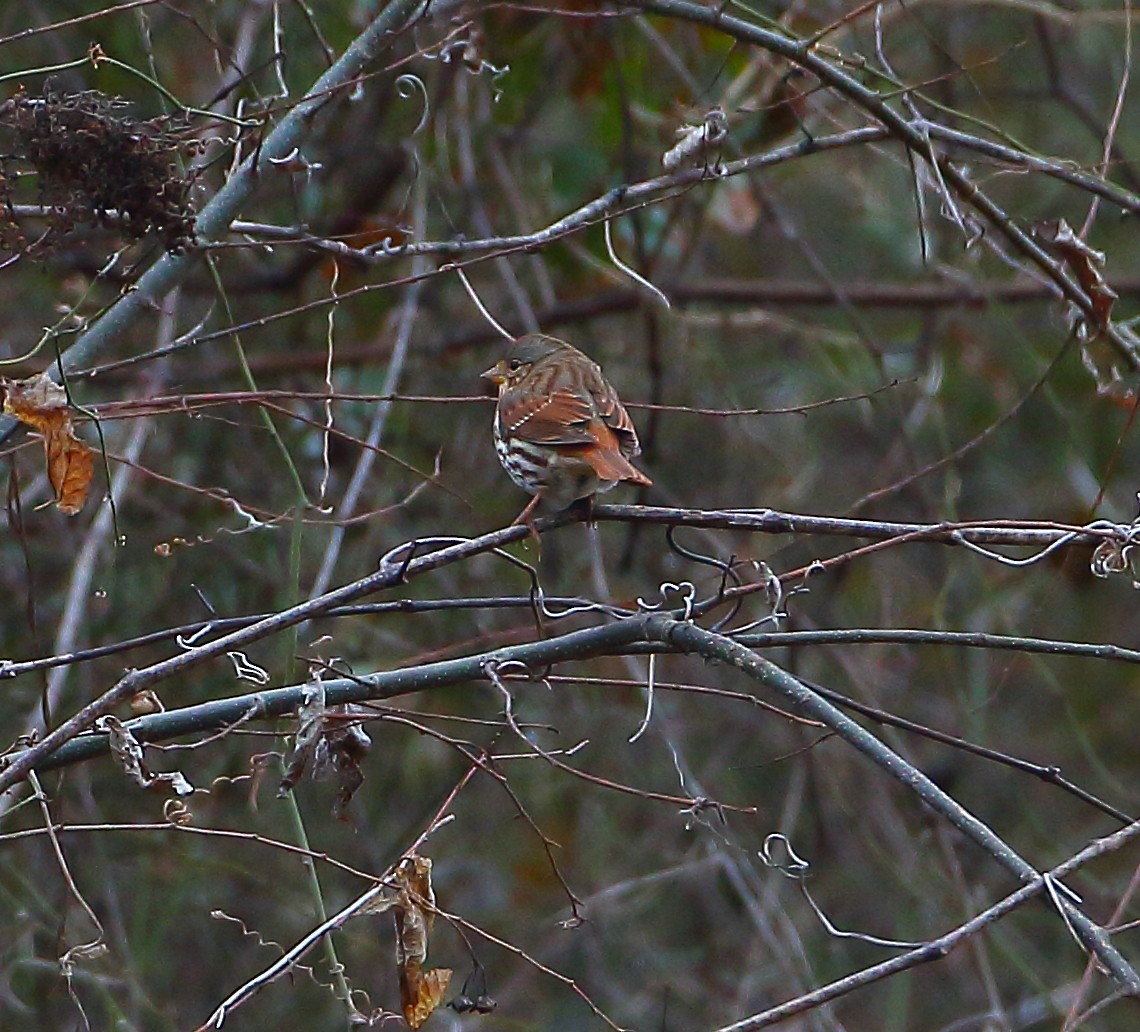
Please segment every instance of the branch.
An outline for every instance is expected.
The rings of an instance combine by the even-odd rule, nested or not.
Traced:
[[[976,210],[1008,240],[1018,252],[1043,271],[1064,297],[1079,309],[1090,327],[1100,327],[1104,322],[1088,294],[1048,252],[1023,230],[958,167],[933,147],[925,121],[913,122],[893,109],[885,96],[868,87],[820,55],[814,40],[802,40],[761,27],[724,13],[724,6],[704,7],[689,0],[622,0],[628,5],[648,12],[712,27],[737,40],[757,46],[783,57],[814,75],[821,83],[846,97],[877,120],[911,151],[931,164],[938,178],[945,182],[958,198]],[[1111,322],[1103,331],[1132,369],[1140,367],[1140,360],[1131,344]]]
[[[1056,881],[1104,854],[1118,850],[1136,839],[1140,832],[1140,821],[1104,839],[1100,839],[1035,881],[1024,886],[948,933],[932,940],[920,947],[832,982],[813,991],[717,1030],[715,1032],[754,1032],[775,1025],[792,1016],[806,1012],[845,995],[857,988],[868,985],[926,962],[943,958],[958,944],[1045,891],[1048,880]]]
[[[1053,655],[1062,655],[1111,660],[1133,664],[1140,663],[1140,651],[1108,643],[1088,643],[981,632],[938,630],[911,628],[857,628],[851,629],[803,630],[781,632],[751,633],[734,636],[734,640],[753,648],[799,647],[821,645],[874,644],[943,645]]]
[[[275,128],[231,176],[196,216],[195,233],[200,240],[213,240],[228,231],[228,227],[260,183],[263,171],[293,152],[306,137],[317,113],[338,91],[349,85],[362,70],[392,43],[417,13],[426,14],[429,3],[424,0],[390,0],[363,33],[348,47],[340,59],[321,76],[304,97],[289,110]],[[109,345],[118,342],[137,319],[153,310],[159,299],[189,273],[198,260],[193,250],[179,255],[165,254],[109,310],[66,351],[61,362],[64,373],[88,363]],[[11,417],[0,418],[0,443],[7,439],[18,425]],[[48,375],[58,378],[61,372],[53,363]],[[438,14],[442,6],[435,4],[433,13]]]
[[[470,656],[348,678],[332,678],[321,681],[327,706],[382,700],[466,682],[486,680],[485,664],[515,662],[539,671],[552,664],[614,653],[634,643],[647,641],[645,629],[646,613],[605,625],[571,632],[553,639],[502,648]],[[219,700],[134,719],[124,724],[139,741],[160,741],[188,733],[220,730],[251,717],[279,717],[292,713],[302,700],[306,685],[292,685]],[[37,771],[50,769],[106,754],[109,737],[98,732],[73,738],[54,750],[43,751],[31,761]]]
[[[357,580],[166,660],[129,672],[106,692],[71,716],[32,747],[9,758],[10,762],[0,773],[0,792],[4,792],[22,780],[45,757],[71,738],[93,726],[95,721],[141,691],[169,677],[186,672],[204,662],[325,613],[329,609],[381,589],[403,583],[410,577],[497,548],[528,535],[526,526],[512,526],[474,539],[447,539],[458,542],[413,559],[415,552],[425,542],[413,541],[397,547],[382,558],[378,572]],[[537,529],[549,529],[574,521],[574,516],[564,515],[536,522]]]
[[[928,777],[792,675],[733,640],[690,623],[664,618],[648,619],[645,627],[651,638],[689,652],[722,662],[783,695],[803,714],[820,721],[913,792],[1026,885],[1041,885],[1044,877],[986,825],[936,785]],[[1100,961],[1118,987],[1128,995],[1140,996],[1140,976],[1112,944],[1104,930],[1084,914],[1067,896],[1057,890],[1050,895],[1079,942]]]
[[[299,240],[335,255],[369,263],[379,263],[393,258],[421,255],[467,255],[532,250],[652,200],[664,193],[678,191],[698,184],[768,168],[808,154],[881,140],[887,133],[879,127],[863,127],[787,145],[749,157],[727,162],[715,169],[705,166],[689,168],[611,189],[543,228],[530,233],[469,239],[411,242],[394,245],[389,237],[363,248],[355,248],[335,240],[297,235],[297,230],[260,224],[241,224],[253,235],[272,239]],[[1136,211],[1140,214],[1140,199],[1136,199]]]
[[[665,193],[677,191],[699,183],[756,172],[811,154],[894,138],[894,130],[883,126],[866,126],[822,136],[815,136],[751,156],[720,163],[716,168],[707,165],[684,169],[613,189],[543,228],[530,233],[470,239],[392,243],[391,237],[358,249],[338,240],[313,236],[305,227],[290,227],[254,222],[234,222],[230,230],[259,239],[301,243],[320,251],[366,263],[378,263],[397,257],[434,254],[463,255],[524,249],[528,251],[600,221],[606,215],[615,214]],[[1140,214],[1140,195],[1064,163],[925,120],[915,128],[934,137],[994,159],[1020,172],[1039,172],[1075,186],[1119,206],[1125,212]],[[14,209],[15,214],[39,214],[35,206]]]
[[[1024,884],[1025,898],[1040,892],[1048,880],[986,825],[895,752],[805,684],[738,642],[667,614],[644,613],[601,627],[572,632],[556,639],[496,650],[491,653],[364,677],[326,682],[323,686],[328,704],[364,701],[466,681],[487,680],[486,663],[522,662],[531,668],[613,652],[641,641],[722,662],[784,696],[802,714],[821,722],[912,791]],[[190,717],[202,719],[201,731],[249,717],[252,697],[262,715],[281,715],[295,707],[300,689],[296,686],[258,693],[254,696],[191,707],[174,714],[160,714],[132,721],[130,730],[141,739],[162,734],[172,719],[184,726]],[[1080,943],[1098,958],[1123,993],[1140,996],[1140,977],[1110,941],[1105,932],[1054,886],[1049,895]],[[81,758],[80,753],[96,754],[106,748],[104,737],[91,735],[69,743],[40,765],[46,768]],[[916,951],[911,964],[945,953],[934,943]],[[745,1023],[733,1028],[738,1032],[763,1026]],[[1140,825],[1133,824],[1123,831],[1133,836]]]
[[[550,648],[556,645],[558,661],[589,658],[600,653],[593,632],[581,631],[549,641],[498,648],[475,655],[391,671],[321,680],[328,705],[386,701],[407,694],[485,679],[487,663],[520,663],[535,670],[552,662]],[[1096,645],[965,632],[860,629],[852,631],[813,631],[747,634],[732,639],[752,650],[810,644],[893,642],[950,644],[1140,662],[1140,653],[1110,645]],[[165,741],[193,733],[225,732],[252,719],[277,718],[294,712],[303,704],[312,684],[299,684],[197,704],[131,720],[125,726],[136,740],[148,742]],[[878,722],[889,724],[1026,772],[1059,787],[1127,825],[1133,818],[1064,778],[1056,766],[1042,766],[948,735],[852,700],[819,685],[804,682],[826,699]],[[36,766],[41,772],[105,755],[110,745],[107,735],[92,733],[72,739]],[[607,650],[639,655],[677,651],[659,643],[639,639],[625,644],[608,640]],[[381,606],[343,607],[324,615],[381,610]],[[548,756],[550,762],[577,776],[599,781]],[[628,631],[632,614],[625,614],[618,623]],[[767,706],[750,695],[749,700]]]
[[[767,508],[708,510],[653,506],[598,504],[591,509],[590,520],[685,526],[773,534],[809,534],[866,538],[873,540],[904,539],[953,545],[1009,545],[1083,547],[1094,546],[1107,539],[1128,543],[1129,527],[1102,520],[1082,527],[1047,521],[1004,520],[950,522],[927,524],[865,520],[787,513]]]
[[[261,240],[299,244],[327,254],[369,264],[379,264],[397,258],[430,255],[468,255],[530,251],[669,192],[675,192],[701,183],[764,170],[807,155],[894,138],[894,131],[884,126],[866,126],[822,136],[812,137],[751,156],[720,163],[716,168],[707,165],[688,168],[615,188],[581,206],[547,226],[529,233],[466,239],[393,243],[390,236],[364,247],[355,247],[336,239],[314,235],[304,226],[286,226],[241,220],[232,221],[228,231]],[[1066,164],[925,120],[916,127],[929,135],[997,160],[1016,170],[1038,172],[1066,182],[1119,206],[1125,212],[1140,214],[1140,195]],[[12,214],[22,218],[49,214],[43,205],[13,205]],[[215,241],[202,249],[245,247],[243,243]],[[675,286],[683,291],[688,281],[679,281]],[[117,216],[111,211],[106,217],[111,221]],[[956,286],[957,296],[961,297],[962,287]]]
[[[126,652],[148,645],[238,629],[272,618],[273,614],[263,613],[243,616],[204,619],[142,634],[103,645],[21,661],[0,659],[0,681],[12,679],[34,671],[72,665]],[[621,610],[581,596],[543,595],[540,600],[537,596],[482,596],[436,599],[398,599],[392,601],[333,607],[314,619],[333,619],[362,615],[431,613],[456,610],[522,609],[532,611],[540,604],[546,607],[554,606],[579,612],[590,610],[620,614]],[[1104,658],[1129,658],[1126,650],[1118,650],[1119,655]],[[1084,646],[1085,648],[1116,649],[1116,646]]]
[[[381,560],[379,571],[232,632],[209,643],[144,668],[130,671],[105,693],[78,711],[34,746],[16,756],[0,773],[0,793],[14,786],[51,753],[138,692],[203,663],[381,589],[399,585],[411,577],[502,547],[529,534],[528,527],[513,526],[471,539],[446,539],[452,543],[415,558],[417,549],[439,545],[438,539],[415,540],[397,547]],[[864,537],[895,542],[927,541],[971,547],[981,544],[1034,545],[1055,548],[1098,543],[1106,538],[1129,542],[1129,528],[1101,521],[1083,528],[1057,524],[1010,521],[925,525],[798,515],[766,510],[688,510],[659,507],[595,505],[589,519],[745,530],[774,534],[809,533]],[[536,528],[542,533],[583,519],[580,513],[565,512],[536,522]],[[726,591],[703,608],[719,604],[727,597],[759,590],[763,585],[746,585]]]

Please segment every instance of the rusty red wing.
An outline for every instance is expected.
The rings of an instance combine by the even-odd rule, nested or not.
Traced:
[[[615,434],[621,453],[628,459],[640,454],[640,447],[635,428],[626,410],[619,400],[612,386],[603,381],[604,391],[594,396],[599,416]]]
[[[556,385],[572,392],[582,398],[593,414],[602,420],[617,436],[617,444],[622,455],[628,458],[638,455],[640,447],[634,426],[616,391],[602,373],[599,366],[583,355],[581,363],[563,364],[564,372]]]
[[[535,393],[524,384],[504,393],[499,402],[498,413],[501,433],[506,437],[517,436],[534,443],[558,445],[593,444],[594,438],[587,426],[593,415],[588,400],[567,392],[548,394]]]

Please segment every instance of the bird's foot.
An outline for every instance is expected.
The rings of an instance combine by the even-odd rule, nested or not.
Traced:
[[[535,494],[526,506],[512,522],[511,526],[524,525],[528,528],[530,535],[536,542],[540,544],[540,538],[534,524],[534,512],[541,499],[541,492]]]

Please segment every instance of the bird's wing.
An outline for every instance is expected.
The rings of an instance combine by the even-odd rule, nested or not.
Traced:
[[[634,425],[612,386],[603,380],[601,391],[595,390],[591,391],[598,416],[615,433],[621,453],[628,459],[640,454],[640,446]]]
[[[506,391],[500,400],[498,411],[501,437],[517,437],[531,443],[556,447],[578,457],[592,468],[601,480],[611,482],[625,481],[648,486],[652,481],[629,462],[629,457],[638,453],[637,438],[627,414],[613,394],[613,408],[606,412],[599,411],[593,397],[572,391],[556,391],[545,396],[527,392]]]
[[[556,391],[545,395],[519,390],[508,390],[500,397],[498,411],[500,433],[507,438],[515,436],[536,444],[571,445],[597,443],[595,433],[590,426],[594,413],[589,400],[572,391]]]

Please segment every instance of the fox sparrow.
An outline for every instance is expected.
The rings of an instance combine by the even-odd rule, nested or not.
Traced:
[[[561,508],[625,482],[647,487],[652,481],[628,461],[641,451],[632,421],[598,365],[577,349],[559,339],[533,333],[515,340],[504,358],[481,375],[500,387],[494,426],[494,441],[500,462],[516,485],[535,496],[515,521],[530,524],[531,513],[541,500]]]

